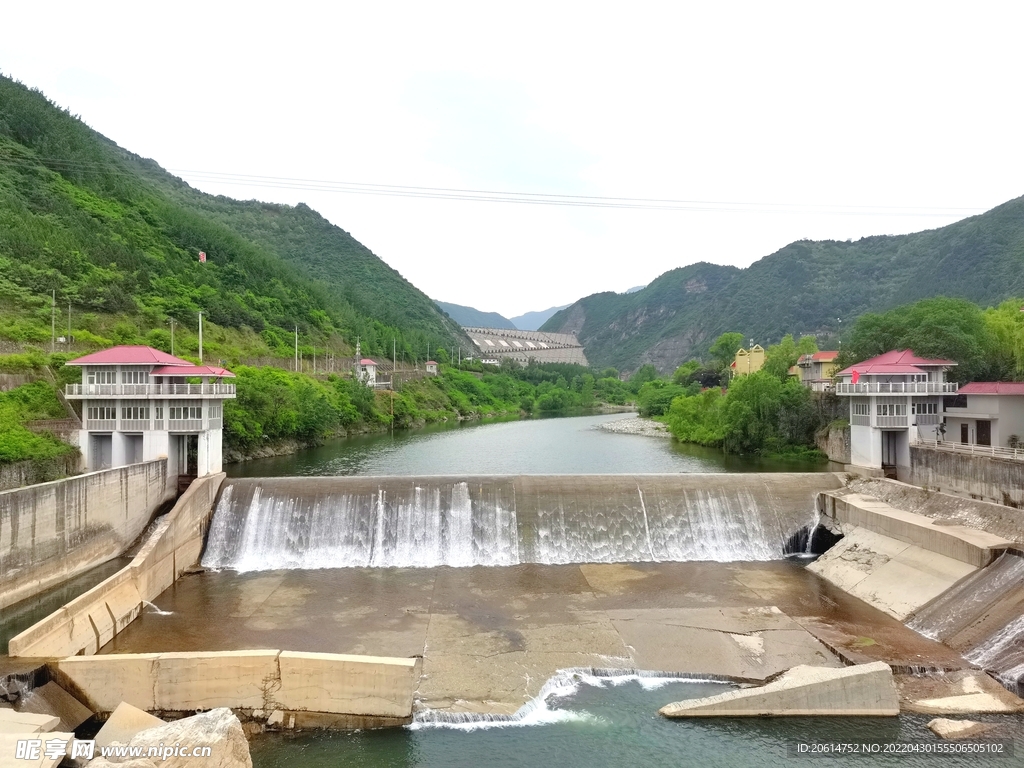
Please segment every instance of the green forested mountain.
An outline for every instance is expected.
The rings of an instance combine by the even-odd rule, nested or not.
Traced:
[[[766,346],[787,334],[816,334],[826,344],[834,343],[840,317],[845,328],[862,312],[879,311],[927,297],[941,295],[963,298],[982,305],[993,305],[1009,297],[1024,295],[1024,196],[987,212],[938,229],[908,235],[867,237],[855,242],[797,241],[743,269],[701,262],[665,273],[642,290],[631,294],[601,293],[586,297],[552,317],[541,329],[550,332],[576,331],[592,364],[630,370],[649,362],[666,372],[691,357],[700,357],[719,334],[734,330]]]
[[[180,351],[188,352],[188,329],[197,327],[199,310],[213,324],[208,339],[220,339],[223,351],[249,357],[290,356],[296,325],[302,344],[346,353],[359,336],[367,353],[391,351],[393,338],[411,357],[461,339],[462,333],[426,296],[357,241],[305,205],[286,206],[210,196],[193,189],[155,164],[124,150],[33,90],[0,76],[0,338],[16,342],[49,342],[51,292],[61,310],[57,328],[64,328],[65,308],[72,304],[72,336],[80,343],[143,341],[165,347],[169,318],[178,320]],[[207,253],[207,263],[199,264],[198,252]]]
[[[444,302],[436,301],[437,306],[462,327],[470,328],[475,327],[507,329],[516,329],[515,325],[508,319],[496,312],[487,312],[466,306]]]

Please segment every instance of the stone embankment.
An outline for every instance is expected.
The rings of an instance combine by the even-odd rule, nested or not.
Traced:
[[[671,434],[665,424],[641,417],[633,417],[603,423],[600,428],[614,433],[670,438]]]

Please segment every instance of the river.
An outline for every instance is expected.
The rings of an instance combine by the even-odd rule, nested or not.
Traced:
[[[569,417],[443,424],[410,431],[333,440],[320,447],[290,455],[226,465],[226,473],[232,477],[256,477],[350,475],[572,474],[836,471],[836,465],[763,459],[749,456],[728,456],[717,450],[677,442],[668,438],[613,433],[600,428],[603,423],[634,417],[630,412]]]

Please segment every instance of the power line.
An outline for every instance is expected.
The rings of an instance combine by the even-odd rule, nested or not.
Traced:
[[[581,195],[494,190],[383,184],[244,174],[174,168],[165,170],[194,182],[315,192],[495,203],[620,209],[707,212],[926,217],[955,218],[982,212],[987,209],[975,208],[909,206],[876,206],[701,200],[638,197]],[[35,166],[42,162],[52,170],[91,171],[131,176],[127,171],[111,168],[109,164],[49,158],[0,158],[0,162],[11,165]]]

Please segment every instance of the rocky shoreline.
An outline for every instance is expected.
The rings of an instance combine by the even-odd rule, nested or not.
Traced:
[[[672,436],[665,424],[642,417],[635,417],[608,422],[600,425],[601,429],[616,433],[670,438]]]

